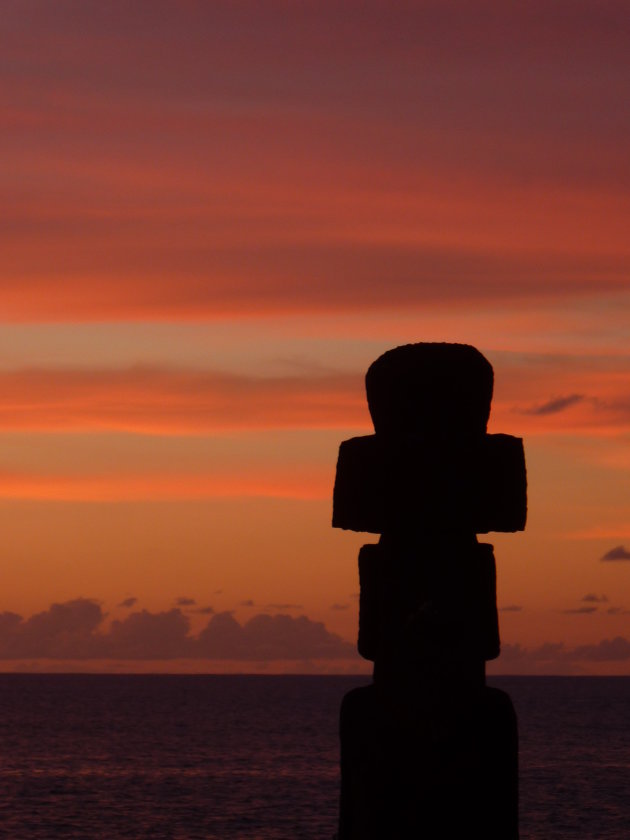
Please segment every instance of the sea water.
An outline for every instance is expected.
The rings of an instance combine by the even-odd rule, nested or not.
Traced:
[[[0,675],[0,837],[21,840],[63,838],[157,838],[219,840],[330,840],[335,832],[338,801],[338,710],[343,693],[367,679],[329,676]],[[491,683],[510,692],[520,718],[521,840],[622,840],[630,837],[630,678],[496,678]]]

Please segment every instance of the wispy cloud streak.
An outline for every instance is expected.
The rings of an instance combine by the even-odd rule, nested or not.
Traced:
[[[274,428],[334,428],[342,426],[364,426],[368,418],[361,377],[343,374],[317,377],[260,378],[202,371],[131,368],[126,370],[33,370],[0,373],[0,429],[41,431],[64,430],[117,430],[167,434]]]
[[[549,5],[535,0],[523,6],[490,1],[483,19],[463,1],[388,5],[376,0],[362,4],[360,16],[339,3],[225,3],[171,5],[163,2],[100,5],[37,1],[12,5],[5,15],[4,152],[8,173],[0,222],[3,269],[0,314],[6,320],[167,320],[393,308],[548,299],[626,289],[630,265],[626,96],[629,76],[624,3]]]

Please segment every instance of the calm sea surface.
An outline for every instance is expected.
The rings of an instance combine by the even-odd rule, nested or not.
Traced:
[[[338,789],[337,713],[342,694],[366,679],[336,677],[0,675],[0,837],[21,840],[36,838],[158,838],[220,840],[263,838],[270,840],[330,840],[335,830]],[[521,745],[521,840],[623,840],[630,837],[630,678],[520,678],[492,678],[491,683],[508,691],[518,711]]]

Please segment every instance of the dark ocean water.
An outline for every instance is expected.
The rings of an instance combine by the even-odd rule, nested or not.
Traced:
[[[335,830],[338,790],[337,713],[343,692],[367,680],[348,677],[0,675],[0,837],[24,840],[35,838],[158,838],[220,840],[263,838],[270,840],[330,840]],[[520,678],[492,678],[491,683],[508,691],[518,711],[521,743],[521,840],[622,840],[630,837],[630,678]]]

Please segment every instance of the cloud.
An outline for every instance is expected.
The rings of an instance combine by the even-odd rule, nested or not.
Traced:
[[[200,607],[192,611],[199,614],[207,615],[211,615],[215,613],[214,607],[210,606],[206,606],[204,607]]]
[[[330,610],[341,611],[348,609],[349,604],[343,604],[335,603],[330,606]]]
[[[566,649],[563,643],[546,643],[538,647],[531,649],[524,648],[519,643],[514,644],[503,644],[501,647],[501,659],[507,661],[529,661],[534,662],[557,661],[563,658],[566,654]]]
[[[0,430],[38,431],[69,430],[150,432],[163,434],[273,428],[336,428],[369,423],[361,374],[330,374],[314,376],[256,377],[214,371],[132,367],[125,369],[34,369],[0,372],[0,390],[3,394],[0,409]]]
[[[328,631],[321,622],[314,622],[304,616],[297,617],[281,614],[273,616],[258,614],[241,626],[229,613],[221,613],[214,616],[199,636],[198,643],[199,654],[214,659],[272,660],[285,659],[332,659],[352,657],[355,651],[354,646]]]
[[[566,610],[561,611],[566,614],[590,614],[595,613],[599,608],[595,606],[581,606],[583,607],[564,609]]]
[[[48,609],[32,616],[26,620],[13,613],[4,613],[0,626],[0,658],[23,658],[27,657],[50,658],[73,658],[82,659],[99,653],[100,638],[95,633],[106,617],[99,603],[93,599],[79,598],[63,603],[53,603]]]
[[[59,432],[63,431],[147,433],[175,437],[187,434],[198,434],[296,429],[364,429],[369,433],[372,429],[364,393],[363,372],[320,372],[267,376],[154,364],[121,368],[86,367],[82,368],[55,367],[0,370],[0,431]],[[588,429],[591,434],[603,434],[607,428],[630,428],[630,405],[620,398],[630,389],[629,359],[623,355],[559,357],[534,353],[526,354],[498,354],[497,374],[505,384],[502,399],[493,406],[493,416],[501,429],[522,433],[523,422],[534,433]],[[542,385],[550,390],[565,381],[577,393],[531,408],[531,401]],[[557,407],[578,398],[577,388],[595,395],[589,399],[579,397],[575,411],[565,412]],[[6,476],[17,482],[22,476]],[[173,467],[165,464],[164,471],[169,472]]]
[[[109,657],[125,659],[165,659],[185,657],[191,653],[191,640],[188,635],[189,621],[178,608],[165,612],[151,613],[146,610],[133,613],[123,620],[113,622],[108,633],[103,638],[103,647]]]
[[[569,647],[562,643],[546,643],[534,648],[526,648],[519,644],[503,644],[500,660],[509,667],[514,667],[518,672],[549,673],[580,673],[588,663],[605,662],[622,662],[630,660],[630,640],[619,636],[612,639],[604,639],[597,643]]]
[[[287,603],[270,603],[265,606],[269,609],[280,610],[294,610],[303,609],[303,605],[299,604]]]
[[[630,641],[622,637],[617,636],[611,640],[605,639],[594,645],[583,645],[576,648],[570,653],[571,658],[592,661],[622,661],[630,659]]]
[[[247,599],[240,602],[240,606],[245,607],[254,607],[255,605],[254,601],[251,599]]]
[[[603,561],[630,561],[630,552],[624,546],[620,545],[610,550],[600,558]]]
[[[196,604],[196,600],[194,598],[186,597],[178,597],[175,602],[176,606],[181,607],[193,606]]]
[[[610,432],[616,429],[625,433],[630,427],[630,407],[627,396],[630,391],[630,359],[629,354],[612,352],[597,355],[584,350],[574,353],[498,352],[493,360],[497,380],[503,383],[499,398],[492,407],[495,426],[514,434],[546,434],[550,433],[579,434],[585,431],[590,435],[610,438]],[[562,389],[565,395],[543,403],[536,401],[541,391],[552,393]],[[604,332],[607,325],[602,321],[599,327]]]
[[[0,310],[11,319],[168,319],[407,306],[545,296],[626,286],[624,194],[630,178],[619,107],[627,90],[624,4],[561,4],[554,18],[543,3],[495,4],[482,25],[467,3],[393,3],[384,25],[382,1],[362,4],[361,20],[338,3],[270,3],[176,4],[159,4],[149,31],[125,4],[114,4],[106,21],[99,4],[71,4],[52,13],[40,2],[37,15],[11,14],[7,61],[12,105],[6,113],[5,155],[13,173],[2,216],[4,272]],[[541,225],[535,209],[546,206],[546,224]],[[590,237],[579,236],[588,212]],[[467,142],[463,157],[460,138],[465,127]],[[105,72],[116,54],[116,72]],[[431,173],[418,162],[432,160]]]
[[[92,599],[81,598],[52,606],[26,620],[15,612],[0,613],[0,659],[108,659],[131,660],[202,659],[253,661],[335,659],[354,658],[355,647],[327,630],[323,623],[301,616],[256,614],[242,626],[229,612],[212,614],[207,624],[197,636],[191,635],[189,618],[179,608],[153,613],[146,610],[136,611],[104,628],[106,616],[98,602]],[[207,606],[198,611],[205,612],[213,610]]]
[[[542,416],[559,413],[576,404],[583,401],[585,399],[584,395],[576,394],[555,398],[543,403],[527,409],[523,409],[523,413],[531,415],[538,415]]]
[[[243,628],[230,612],[222,612],[214,615],[210,620],[208,624],[200,633],[197,642],[197,648],[200,655],[212,659],[246,659],[246,647],[243,632]]]
[[[585,594],[581,600],[588,603],[605,603],[609,601],[606,595],[597,595],[593,593]]]
[[[138,598],[134,597],[129,597],[117,604],[118,607],[129,608],[133,607],[138,601]]]
[[[87,474],[3,473],[0,485],[0,498],[88,502],[220,498],[250,497],[312,500],[330,498],[330,475],[328,466],[279,468],[268,465],[266,469],[256,467],[250,472],[218,468],[209,473],[162,473],[149,471],[145,473],[109,472]]]

